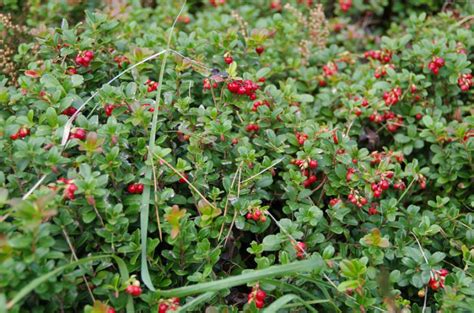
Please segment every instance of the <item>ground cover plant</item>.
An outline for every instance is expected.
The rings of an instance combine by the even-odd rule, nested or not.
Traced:
[[[470,2],[361,0],[317,1],[216,0],[204,1],[8,1],[0,3],[0,64],[0,312],[471,312],[474,304],[474,197],[473,178],[474,124],[473,109],[474,7]]]

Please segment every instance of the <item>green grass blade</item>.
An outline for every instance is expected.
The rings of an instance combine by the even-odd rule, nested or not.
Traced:
[[[321,260],[315,259],[309,259],[311,260],[299,261],[283,265],[277,265],[264,269],[251,271],[235,276],[219,280],[183,287],[167,290],[158,290],[157,293],[162,297],[166,298],[177,297],[181,297],[198,294],[211,291],[217,291],[257,281],[267,278],[279,276],[289,275],[300,272],[308,272],[322,266]]]
[[[147,247],[148,227],[149,217],[150,195],[150,185],[146,184],[142,196],[142,201],[140,211],[140,223],[141,245],[141,279],[149,290],[155,291],[149,272],[147,258]],[[161,98],[162,84],[168,56],[172,35],[175,25],[185,6],[186,2],[185,0],[180,11],[176,17],[173,24],[170,29],[170,33],[168,38],[166,50],[162,62],[159,77],[157,95],[155,103],[148,148],[148,160],[153,160],[153,153],[156,137],[159,106]],[[151,165],[146,168],[145,177],[146,181],[150,181],[152,177],[152,170]]]
[[[94,261],[109,258],[113,258],[117,264],[123,283],[129,279],[129,273],[124,261],[120,258],[114,255],[100,255],[98,256],[93,256],[85,258],[79,260],[62,266],[57,268],[52,271],[45,274],[33,280],[27,285],[20,290],[6,305],[7,309],[14,307],[20,301],[36,288],[43,283],[59,274],[63,271],[67,269],[72,268]],[[134,313],[133,301],[132,299],[131,305],[127,304],[127,313]],[[130,303],[131,298],[130,296],[129,301]]]
[[[263,313],[276,313],[281,309],[288,303],[294,300],[296,300],[306,307],[310,312],[318,312],[318,311],[305,302],[305,301],[298,296],[294,294],[289,294],[282,297],[281,297],[275,301],[265,309],[264,308]]]
[[[196,308],[213,298],[216,294],[216,292],[207,292],[197,297],[177,310],[176,312],[179,313],[189,312],[193,310],[196,311]]]
[[[279,288],[279,289],[284,289],[299,293],[305,296],[310,299],[316,300],[317,299],[314,295],[303,289],[291,284],[284,282],[280,280],[272,279],[265,279],[261,281],[263,282],[261,283],[267,283],[275,286]]]

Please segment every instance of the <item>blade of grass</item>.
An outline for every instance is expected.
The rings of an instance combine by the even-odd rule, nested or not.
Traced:
[[[113,258],[116,263],[118,267],[122,282],[126,282],[129,278],[129,273],[125,263],[121,258],[114,255],[101,255],[97,256],[94,256],[83,258],[79,260],[59,267],[33,280],[21,289],[11,300],[7,302],[6,307],[7,309],[11,309],[30,293],[32,291],[38,287],[38,286],[59,274],[63,271],[67,269],[76,267],[86,263],[102,259]],[[133,303],[133,299],[130,306],[130,297],[127,306],[127,313],[134,313]]]
[[[147,288],[153,291],[155,290],[149,272],[147,258],[147,243],[149,214],[150,198],[150,186],[146,183],[142,196],[142,201],[140,211],[140,223],[141,245],[141,278]],[[185,7],[186,2],[185,0],[170,29],[166,49],[167,53],[164,54],[161,66],[159,77],[157,95],[155,103],[148,148],[148,160],[153,161],[153,153],[156,137],[158,116],[164,73],[165,72],[167,59],[174,28],[178,19]],[[146,181],[150,181],[152,177],[152,169],[153,163],[146,169],[145,176]]]
[[[318,267],[322,266],[321,262],[316,259],[310,259],[303,261],[299,261],[283,265],[276,265],[265,269],[249,271],[239,275],[215,281],[203,283],[167,290],[158,290],[157,294],[162,297],[166,298],[177,297],[181,297],[198,294],[211,291],[218,291],[248,283],[254,282],[266,278],[288,275],[301,272],[309,272]]]
[[[176,311],[177,313],[184,312],[196,311],[196,308],[213,298],[216,294],[216,292],[207,292],[197,297],[188,303],[181,307]]]
[[[282,290],[286,289],[291,291],[293,292],[297,292],[311,299],[312,299],[316,300],[315,296],[307,291],[294,285],[285,282],[280,280],[272,279],[265,279],[261,281],[263,282],[261,283],[267,283],[275,286]]]
[[[296,300],[303,305],[311,312],[318,312],[318,311],[305,302],[305,301],[298,296],[294,294],[288,294],[282,297],[281,297],[268,306],[267,308],[263,310],[263,313],[274,313],[278,312],[278,310],[282,309],[286,304],[292,301]]]

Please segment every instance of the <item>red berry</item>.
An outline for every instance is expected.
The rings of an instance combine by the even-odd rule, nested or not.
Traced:
[[[363,198],[359,198],[361,199],[359,200],[361,205],[363,205],[367,204],[367,199],[365,197],[361,197]]]
[[[267,219],[265,215],[262,214],[260,217],[260,222],[265,223]]]
[[[113,307],[109,307],[107,310],[107,313],[116,313],[115,309]]]
[[[258,289],[255,295],[255,297],[257,300],[261,300],[261,301],[265,300],[266,296],[266,292],[260,289]]]
[[[316,169],[318,167],[318,163],[317,160],[311,160],[309,163],[309,167],[312,169]]]
[[[266,78],[264,77],[262,77],[258,79],[259,82],[264,83],[266,80]]]
[[[390,184],[389,183],[388,181],[384,180],[383,179],[380,183],[380,186],[382,190],[386,190],[388,189]]]
[[[144,185],[140,183],[136,184],[135,185],[136,192],[134,193],[141,194],[142,194],[144,189]]]
[[[258,55],[260,55],[264,52],[265,48],[262,46],[258,46],[255,50]]]
[[[246,218],[248,219],[252,219],[253,216],[252,213],[251,214],[250,212],[246,214]]]
[[[232,56],[228,56],[224,57],[224,60],[226,64],[230,64],[233,63],[233,59]]]
[[[128,184],[127,190],[128,192],[133,194],[136,193],[137,189],[137,185],[135,184],[130,184],[129,186]]]
[[[17,133],[12,134],[10,137],[12,140],[17,140],[19,137],[18,131]]]
[[[159,306],[159,308],[158,313],[166,313],[168,309],[169,306],[165,303],[161,303]]]
[[[336,145],[337,144],[339,143],[339,140],[337,136],[337,135],[336,131],[334,134],[333,132],[333,141]]]
[[[264,301],[263,301],[256,299],[255,302],[256,307],[260,309],[264,307]]]
[[[379,189],[378,189],[373,192],[373,196],[376,198],[378,198],[382,195],[382,191]]]
[[[81,140],[85,140],[87,132],[82,128],[78,128],[76,129],[75,130],[73,134],[72,132],[72,137]]]
[[[185,177],[181,177],[179,180],[179,183],[186,183],[188,179],[188,175],[185,173],[182,175]]]

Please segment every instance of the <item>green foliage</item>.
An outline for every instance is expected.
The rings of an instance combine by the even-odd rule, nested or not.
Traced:
[[[324,11],[310,1],[288,1],[291,6],[275,1],[190,1],[180,16],[181,3],[169,0],[147,7],[134,0],[119,10],[94,2],[76,6],[32,1],[26,14],[29,27],[38,27],[35,38],[19,46],[14,62],[22,69],[17,82],[0,75],[0,312],[20,312],[34,307],[36,312],[79,311],[108,313],[109,307],[122,312],[156,312],[162,303],[183,311],[257,312],[257,301],[248,301],[247,294],[260,289],[267,293],[265,304],[268,312],[422,311],[425,304],[433,311],[458,312],[472,308],[474,263],[473,168],[474,140],[473,91],[470,87],[474,44],[470,4],[450,5],[441,12],[444,1],[322,1]],[[10,0],[1,8],[18,14],[24,3]],[[142,295],[131,298],[126,287],[138,285],[137,276],[142,283]],[[94,52],[87,62],[81,61],[87,51]],[[70,20],[55,20],[60,11]],[[179,16],[174,27],[172,17]],[[433,280],[442,287],[433,288]]]

